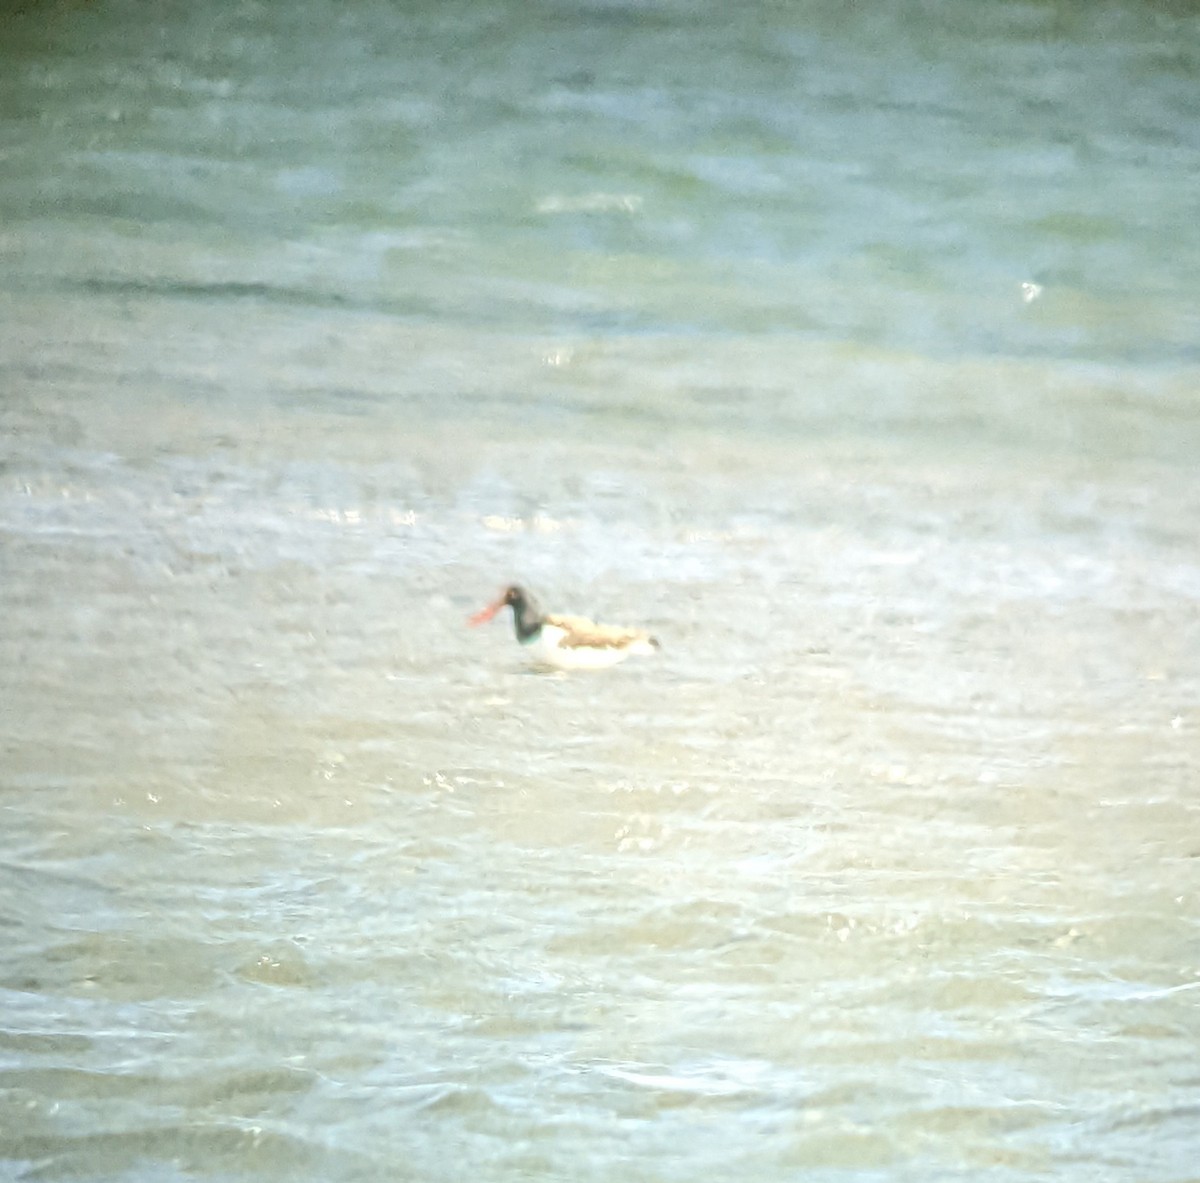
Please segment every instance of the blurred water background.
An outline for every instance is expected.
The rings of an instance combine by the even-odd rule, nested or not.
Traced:
[[[0,35],[0,1177],[22,1180],[443,1180],[1171,1181],[1200,1180],[1200,544],[1200,14],[1168,0],[704,4],[694,0],[36,1],[6,8]],[[653,628],[663,655],[601,675],[545,676],[526,671],[506,620],[474,633],[463,620],[516,578],[555,608]]]

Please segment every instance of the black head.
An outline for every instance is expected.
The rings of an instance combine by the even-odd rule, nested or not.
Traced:
[[[493,619],[497,612],[507,605],[512,607],[515,626],[518,637],[523,641],[531,640],[541,629],[543,618],[541,609],[535,598],[519,585],[511,585],[506,588],[498,599],[469,618],[468,623],[472,626],[477,626]]]
[[[524,642],[530,641],[540,633],[543,621],[543,613],[540,605],[533,595],[519,585],[510,585],[504,592],[503,603],[512,606],[515,631],[518,639]]]

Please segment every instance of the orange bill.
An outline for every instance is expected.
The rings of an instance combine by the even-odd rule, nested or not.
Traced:
[[[468,619],[468,623],[470,627],[475,627],[491,620],[504,605],[504,600],[501,599],[472,615]]]

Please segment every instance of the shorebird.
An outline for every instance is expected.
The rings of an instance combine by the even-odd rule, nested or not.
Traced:
[[[512,606],[516,638],[536,663],[563,669],[599,669],[617,664],[630,656],[652,654],[660,648],[658,641],[643,630],[598,624],[584,617],[545,613],[534,596],[521,586],[511,584],[497,600],[469,618],[472,627],[488,622],[505,606]]]

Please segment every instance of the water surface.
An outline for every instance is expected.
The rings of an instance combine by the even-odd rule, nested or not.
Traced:
[[[1195,1178],[1200,980],[1198,804],[1200,413],[1196,412],[1200,30],[1187,7],[1128,3],[863,6],[556,3],[134,5],[26,5],[0,38],[0,743],[0,1172],[17,1179],[787,1179],[1185,1180]],[[661,658],[586,677],[529,672],[503,620],[476,634],[463,621],[513,578],[557,608],[653,628]]]

